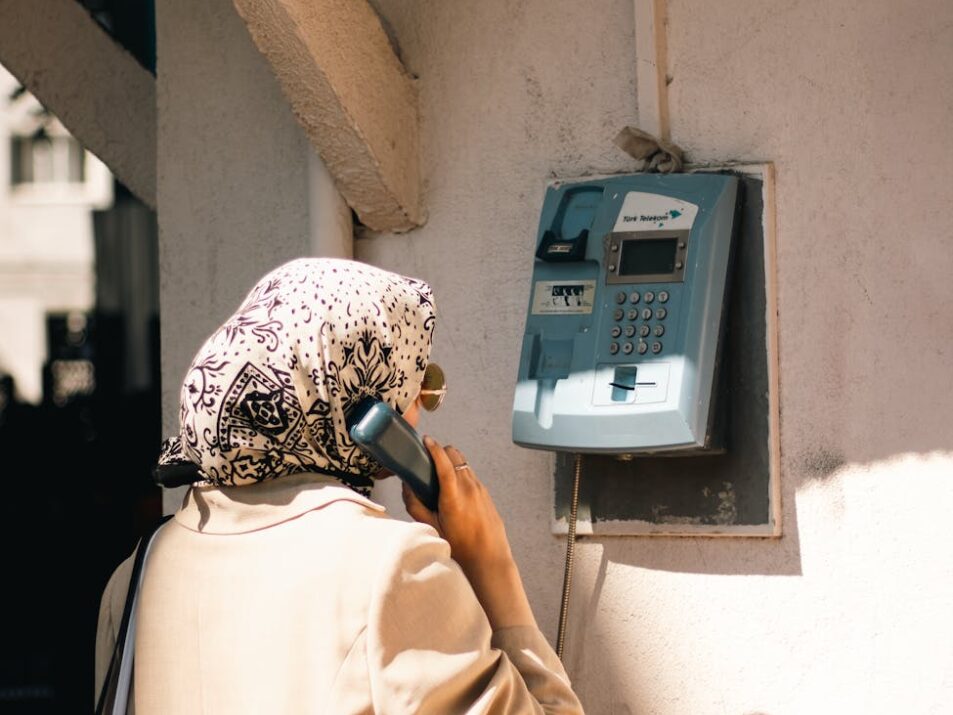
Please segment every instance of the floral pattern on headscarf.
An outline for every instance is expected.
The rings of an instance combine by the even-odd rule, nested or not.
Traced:
[[[180,436],[164,443],[159,465],[194,462],[205,485],[247,485],[289,474],[312,471],[335,476],[351,486],[367,486],[380,467],[355,445],[345,429],[345,415],[363,397],[375,397],[403,412],[416,398],[429,357],[435,317],[432,293],[427,283],[353,261],[316,258],[294,260],[270,272],[253,288],[238,310],[206,341],[193,360],[183,384],[180,402]]]

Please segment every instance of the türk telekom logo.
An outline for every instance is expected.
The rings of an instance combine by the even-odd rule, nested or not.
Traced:
[[[622,217],[622,221],[626,223],[643,223],[641,222],[652,223],[662,222],[677,218],[683,214],[680,210],[672,209],[665,213],[659,214],[650,214],[626,215]]]

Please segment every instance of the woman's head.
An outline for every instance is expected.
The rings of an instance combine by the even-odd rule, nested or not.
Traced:
[[[429,357],[435,317],[432,293],[427,283],[353,261],[314,258],[291,261],[262,278],[238,309],[204,344],[194,359],[183,384],[180,406],[180,455],[197,464],[205,481],[221,485],[249,484],[296,472],[317,471],[338,476],[352,483],[364,483],[379,468],[358,449],[345,430],[345,413],[367,395],[384,401],[402,413],[415,404]]]

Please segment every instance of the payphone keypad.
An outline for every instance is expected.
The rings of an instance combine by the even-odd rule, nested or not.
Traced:
[[[611,341],[609,345],[610,355],[628,355],[634,352],[643,355],[650,352],[657,355],[663,351],[664,345],[661,339],[666,333],[664,322],[668,316],[668,309],[658,303],[668,303],[671,294],[666,290],[656,292],[646,291],[642,293],[635,291],[629,293],[619,292],[614,296],[617,303],[629,302],[631,304],[641,303],[644,307],[625,310],[620,307],[613,310],[613,324],[610,330]],[[624,341],[618,342],[619,338],[634,338],[638,336],[637,342]],[[656,339],[649,342],[645,342],[650,336]],[[648,307],[648,303],[654,304],[658,307]]]

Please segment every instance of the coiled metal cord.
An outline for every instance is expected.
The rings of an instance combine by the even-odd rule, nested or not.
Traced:
[[[567,546],[562,597],[558,626],[556,649],[557,656],[562,660],[564,648],[565,633],[568,615],[568,611],[571,587],[578,506],[579,487],[582,464],[582,454],[575,453],[574,476],[569,518],[567,540]]]

